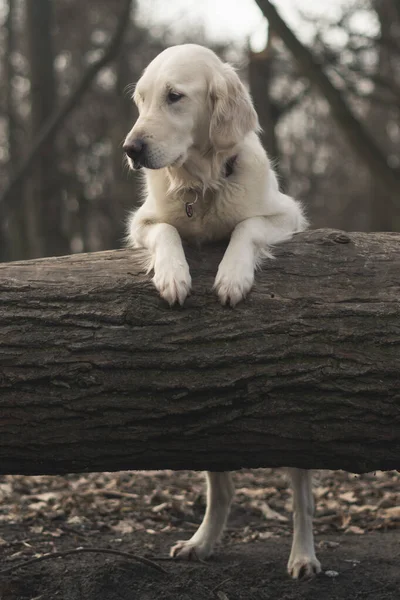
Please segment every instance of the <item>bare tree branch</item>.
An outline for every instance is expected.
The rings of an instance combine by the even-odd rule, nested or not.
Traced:
[[[282,40],[298,62],[305,75],[314,83],[330,105],[332,115],[341,127],[344,133],[354,150],[376,177],[384,184],[386,188],[394,192],[400,193],[400,171],[391,167],[388,163],[387,159],[367,130],[356,117],[338,89],[332,83],[323,70],[322,65],[318,63],[309,49],[301,43],[279,15],[275,8],[269,0],[255,0],[269,22],[274,32],[280,36]]]
[[[6,215],[6,210],[15,209],[16,200],[13,196],[14,190],[25,178],[29,173],[31,168],[44,145],[49,141],[54,138],[69,116],[78,105],[82,97],[94,80],[101,69],[105,67],[110,61],[114,59],[120,47],[125,32],[129,23],[129,17],[133,0],[125,0],[125,4],[120,16],[116,29],[109,43],[102,56],[96,61],[89,66],[75,90],[66,101],[45,123],[34,141],[30,151],[17,170],[6,188],[0,198],[0,219]],[[14,200],[11,207],[11,200]]]
[[[84,553],[95,553],[110,554],[136,561],[151,567],[163,573],[167,573],[167,571],[150,559],[135,554],[107,548],[85,547],[80,547],[64,551],[47,553],[35,558],[16,564],[10,566],[0,571],[0,575],[4,575],[12,572],[18,569],[43,561],[67,557],[68,556]]]

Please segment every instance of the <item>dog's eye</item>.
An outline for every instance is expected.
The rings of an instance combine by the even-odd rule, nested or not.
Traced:
[[[167,95],[167,101],[172,104],[177,102],[183,98],[184,94],[172,91],[169,91]]]

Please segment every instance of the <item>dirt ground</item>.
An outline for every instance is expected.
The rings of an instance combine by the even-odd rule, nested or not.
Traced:
[[[320,472],[315,475],[314,489],[317,506],[315,522],[317,553],[324,571],[313,581],[294,582],[285,573],[291,539],[291,492],[283,470],[259,469],[234,474],[237,492],[226,534],[215,556],[206,562],[196,563],[176,562],[168,558],[168,549],[176,540],[190,537],[200,522],[204,509],[202,474],[187,472],[129,472],[47,477],[2,476],[0,482],[0,600],[151,600],[155,599],[196,600],[362,600],[398,600],[400,596],[400,476],[396,471],[358,476],[342,472]],[[24,562],[47,554],[75,549],[80,547],[123,551],[150,559],[153,563],[146,565],[130,558],[103,553],[77,553],[23,566]],[[21,564],[11,572],[1,572]]]

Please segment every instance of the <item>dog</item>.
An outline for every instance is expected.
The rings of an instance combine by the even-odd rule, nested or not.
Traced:
[[[139,117],[126,138],[123,146],[130,168],[145,170],[145,195],[143,205],[129,217],[127,240],[129,246],[145,248],[150,251],[154,285],[161,296],[171,305],[178,303],[182,305],[191,290],[191,278],[183,247],[182,240],[200,243],[223,240],[230,240],[217,272],[214,287],[221,303],[233,307],[246,297],[254,283],[254,272],[263,260],[271,256],[271,247],[307,227],[307,221],[300,203],[280,191],[276,175],[258,137],[259,123],[250,95],[231,65],[223,62],[209,49],[192,43],[167,48],[151,62],[136,85],[133,97],[139,112]],[[204,559],[210,556],[224,529],[234,491],[230,473],[208,472],[207,476],[207,508],[202,524],[190,540],[177,542],[170,554],[177,559]],[[294,494],[294,537],[288,567],[289,574],[296,579],[312,576],[320,571],[320,564],[315,555],[312,526],[313,502],[310,471],[289,468]]]

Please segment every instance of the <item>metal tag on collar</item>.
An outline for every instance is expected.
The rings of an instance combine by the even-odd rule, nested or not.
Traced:
[[[185,210],[188,217],[191,218],[193,215],[194,214],[193,203],[186,202],[185,205]]]
[[[193,205],[197,202],[198,196],[197,192],[193,201],[194,202],[186,202],[185,204],[185,208],[186,214],[188,218],[192,218],[194,213],[194,210]]]

